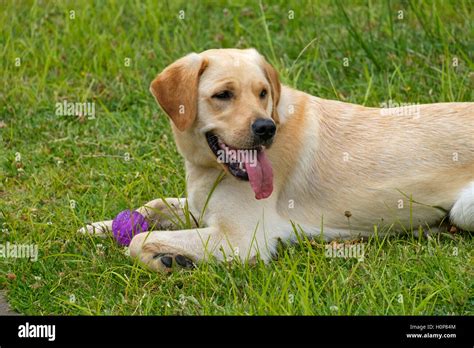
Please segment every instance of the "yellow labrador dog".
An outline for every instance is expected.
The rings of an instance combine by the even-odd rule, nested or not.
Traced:
[[[178,231],[160,230],[135,235],[130,246],[130,253],[154,270],[166,271],[179,266],[186,267],[206,259],[211,255],[220,260],[237,253],[242,261],[251,260],[257,256],[268,261],[276,248],[278,239],[287,240],[292,238],[295,224],[308,235],[323,235],[326,239],[364,237],[374,232],[374,225],[395,231],[411,228],[435,231],[443,218],[449,217],[451,223],[465,230],[474,230],[474,103],[443,103],[417,106],[410,115],[402,114],[396,109],[372,108],[336,101],[321,99],[280,84],[277,72],[255,49],[213,49],[198,54],[192,53],[176,61],[159,74],[151,84],[151,92],[170,119],[177,146],[185,161],[189,210],[197,217],[203,212],[203,226]],[[170,208],[183,217],[186,198],[169,198],[166,203],[159,199],[150,202],[137,210],[159,229],[172,225],[164,216],[171,215]],[[88,225],[82,232],[100,234],[110,230],[111,220]],[[223,170],[225,175],[210,194]]]

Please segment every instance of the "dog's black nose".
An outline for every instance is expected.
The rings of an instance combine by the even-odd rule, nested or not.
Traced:
[[[276,126],[274,122],[270,119],[258,118],[252,125],[252,131],[256,137],[257,137],[261,140],[266,141],[272,138],[275,134],[276,130]]]

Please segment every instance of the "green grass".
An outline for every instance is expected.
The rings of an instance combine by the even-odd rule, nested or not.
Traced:
[[[371,239],[365,246],[365,260],[326,258],[323,244],[304,240],[298,245],[281,247],[277,259],[268,265],[206,264],[193,271],[182,271],[167,275],[154,274],[132,262],[113,241],[80,236],[75,232],[84,222],[109,219],[125,208],[137,207],[156,197],[185,195],[183,161],[177,154],[168,122],[147,90],[150,82],[159,71],[179,57],[190,52],[219,47],[257,47],[280,72],[282,82],[320,97],[376,106],[391,99],[398,102],[423,103],[473,100],[473,1],[328,1],[304,2],[293,0],[265,2],[262,7],[256,2],[113,1],[101,2],[3,1],[0,10],[0,88],[0,118],[7,126],[0,130],[0,243],[32,243],[39,246],[40,260],[0,259],[0,288],[8,289],[8,299],[14,309],[25,314],[330,314],[473,314],[473,239],[469,234],[453,235],[442,234],[426,240],[405,236]],[[55,104],[62,101],[96,102],[96,118],[92,120],[55,115]],[[185,20],[178,19],[179,10],[185,10]],[[131,66],[125,66],[125,58],[131,58]],[[343,66],[343,58],[349,58],[349,66]],[[75,19],[70,19],[70,10],[75,10]],[[15,66],[16,57],[21,59],[21,66]],[[289,11],[294,11],[294,19],[289,19]],[[132,160],[123,159],[128,152]]]

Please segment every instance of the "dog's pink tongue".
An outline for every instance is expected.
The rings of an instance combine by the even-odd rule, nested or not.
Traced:
[[[255,194],[255,199],[262,199],[266,198],[270,196],[273,190],[273,177],[272,166],[265,153],[263,149],[262,151],[258,151],[256,163],[245,162],[245,167],[248,174],[250,184]]]

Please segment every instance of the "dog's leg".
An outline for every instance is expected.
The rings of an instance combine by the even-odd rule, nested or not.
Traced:
[[[161,199],[156,199],[147,203],[136,210],[145,216],[145,217],[153,229],[164,229],[169,230],[176,229],[178,225],[188,222],[190,222],[191,227],[195,227],[196,223],[190,213],[188,220],[185,209],[186,203],[186,198],[166,198],[166,203]],[[87,234],[91,234],[98,237],[105,237],[112,229],[112,220],[90,223],[78,230],[79,233]]]
[[[139,234],[134,237],[130,245],[130,255],[138,259],[152,270],[164,272],[168,272],[177,267],[189,268],[198,263],[214,258],[219,261],[228,260],[234,260],[240,262],[253,262],[257,255],[264,261],[271,260],[271,253],[267,250],[275,250],[277,239],[264,241],[257,237],[253,237],[252,233],[242,233],[243,230],[232,229],[233,233],[229,234],[223,233],[216,227],[207,227],[186,230],[172,231],[155,231]]]
[[[464,188],[460,194],[458,199],[454,204],[450,212],[450,219],[453,224],[458,227],[466,231],[474,231],[474,182],[471,182],[468,186]]]
[[[156,199],[147,203],[143,206],[135,210],[142,214],[152,226],[154,230],[173,230],[177,229],[181,226],[187,228],[197,227],[195,219],[196,217],[191,212],[186,210],[187,198],[166,198],[164,202],[162,199]]]

